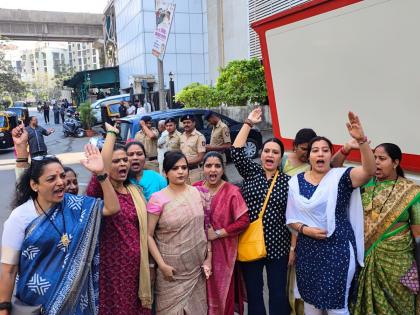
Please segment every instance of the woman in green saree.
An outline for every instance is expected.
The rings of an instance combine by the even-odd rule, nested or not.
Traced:
[[[374,151],[377,169],[376,176],[362,189],[362,198],[365,215],[365,267],[360,271],[357,298],[352,311],[353,315],[384,315],[393,314],[397,315],[416,314],[416,299],[418,292],[418,281],[417,277],[412,277],[411,285],[406,282],[407,274],[417,274],[419,247],[415,242],[420,243],[420,186],[405,178],[400,164],[402,156],[401,150],[396,144],[384,143],[376,147]]]

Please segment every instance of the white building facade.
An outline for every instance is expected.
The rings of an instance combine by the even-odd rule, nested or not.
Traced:
[[[101,68],[100,59],[100,54],[101,54],[100,50],[94,47],[93,43],[70,42],[68,44],[69,66],[73,68],[76,72],[81,71],[88,70],[92,70]]]
[[[172,0],[176,5],[175,13],[164,60],[164,75],[166,89],[168,88],[169,72],[174,73],[175,87],[176,92],[192,82],[214,85],[219,74],[219,68],[224,66],[232,60],[253,57],[261,58],[258,37],[249,25],[255,21],[310,0]],[[113,0],[115,8],[118,58],[121,89],[130,88],[130,77],[134,76],[153,75],[157,79],[157,66],[156,57],[152,56],[153,35],[156,23],[155,14],[155,0]]]

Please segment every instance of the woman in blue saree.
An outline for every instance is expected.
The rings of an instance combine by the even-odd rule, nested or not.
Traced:
[[[104,171],[104,165],[99,150],[88,144],[85,148],[86,159],[80,161],[88,170],[97,175],[106,197],[103,202],[89,197],[72,195],[65,193],[65,173],[61,162],[53,156],[42,156],[32,160],[31,165],[24,171],[16,187],[16,192],[13,204],[14,209],[4,225],[1,254],[0,297],[0,314],[9,314],[14,286],[16,280],[16,298],[28,305],[34,306],[41,305],[43,314],[97,314],[99,256],[98,251],[98,235],[102,216],[116,214],[120,208],[116,194]],[[27,135],[24,130],[18,134],[14,133],[15,143],[20,161],[25,158],[26,143]]]

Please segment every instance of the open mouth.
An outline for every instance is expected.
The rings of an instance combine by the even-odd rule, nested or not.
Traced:
[[[265,161],[265,165],[269,167],[272,167],[274,164],[274,160],[270,158],[267,158]]]
[[[65,189],[64,188],[60,188],[55,190],[54,189],[54,193],[57,197],[61,197],[60,198],[64,196]]]
[[[325,165],[325,161],[321,159],[316,161],[316,165],[319,167],[323,167]]]
[[[118,172],[119,176],[123,177],[127,176],[127,169],[120,169]]]
[[[215,174],[210,174],[208,177],[209,180],[212,181],[216,181],[217,179],[217,175]]]
[[[140,163],[137,161],[132,161],[131,164],[132,169],[133,168],[137,168],[140,167]]]

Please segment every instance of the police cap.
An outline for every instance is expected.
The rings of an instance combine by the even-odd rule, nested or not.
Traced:
[[[142,117],[141,120],[145,122],[150,122],[152,119],[152,117],[148,115],[146,115]]]
[[[194,116],[190,114],[187,114],[181,117],[181,122],[183,122],[185,120],[190,120],[194,122],[195,122],[195,120]]]
[[[176,121],[175,118],[169,117],[171,118],[167,118],[165,121],[165,124],[170,123],[175,123],[176,125]]]

